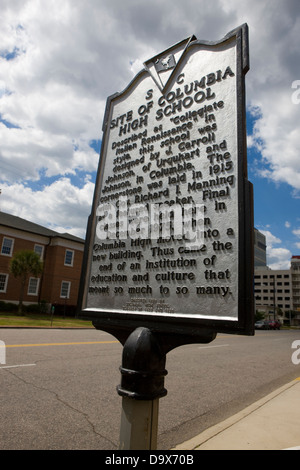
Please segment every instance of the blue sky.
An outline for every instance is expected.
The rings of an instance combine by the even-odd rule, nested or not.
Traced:
[[[300,254],[299,234],[300,214],[300,192],[287,183],[282,181],[275,181],[270,177],[264,176],[265,172],[270,170],[270,164],[262,159],[261,152],[249,145],[248,150],[248,178],[253,183],[254,193],[254,219],[256,228],[263,232],[267,238],[268,254],[268,264],[275,268],[284,269],[288,268],[290,256]],[[253,130],[253,126],[256,120],[248,110],[247,115],[247,134],[251,137]]]
[[[254,185],[255,226],[267,236],[268,264],[274,268],[288,268],[291,255],[300,254],[300,134],[299,130],[300,114],[300,53],[299,49],[300,9],[299,0],[216,0],[209,2],[202,0],[151,0],[88,0],[84,2],[80,0],[0,0],[1,13],[0,26],[0,209],[62,232],[67,231],[84,238],[87,219],[91,209],[102,131],[102,122],[107,97],[123,89],[142,68],[145,61],[176,43],[194,34],[198,39],[219,40],[231,30],[244,23],[248,23],[250,39],[250,70],[246,77],[247,99],[248,164],[249,178]]]

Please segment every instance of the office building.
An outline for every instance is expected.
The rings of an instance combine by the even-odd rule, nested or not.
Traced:
[[[254,266],[256,267],[265,266],[267,265],[266,260],[266,237],[260,231],[255,228],[254,229]]]
[[[297,312],[299,312],[299,317],[300,315],[300,256],[293,256],[291,260],[291,272],[292,282],[293,304],[293,309]]]
[[[264,313],[265,319],[273,319],[277,318],[291,320],[294,325],[300,324],[300,256],[292,256],[290,269],[284,270],[273,270],[268,267],[255,267],[254,286],[255,304],[256,310]]]
[[[272,270],[267,267],[255,267],[254,286],[256,309],[265,313],[265,318],[269,318],[273,319],[286,314],[288,312],[293,309],[292,287],[291,278],[291,270]]]

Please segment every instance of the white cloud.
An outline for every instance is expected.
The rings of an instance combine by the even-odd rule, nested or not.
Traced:
[[[279,183],[286,182],[296,191],[300,191],[300,144],[298,127],[300,106],[292,103],[292,83],[300,78],[298,68],[300,51],[298,43],[300,20],[298,0],[274,0],[270,3],[259,0],[244,2],[237,0],[217,0],[213,2],[188,0],[147,1],[143,0],[86,0],[50,0],[46,2],[37,0],[1,0],[0,57],[0,117],[15,126],[10,128],[0,122],[0,185],[9,196],[11,210],[16,209],[21,199],[19,193],[33,199],[34,191],[25,186],[24,181],[39,181],[43,175],[58,178],[57,190],[63,191],[64,184],[68,193],[76,192],[67,176],[83,171],[92,173],[97,169],[98,155],[90,146],[91,141],[101,139],[103,115],[107,96],[124,89],[146,60],[175,43],[194,34],[200,39],[219,40],[232,29],[245,22],[249,24],[250,42],[250,71],[247,75],[247,101],[257,119],[253,134],[248,137],[248,145],[260,149],[264,163],[264,169],[261,174]],[[46,199],[54,197],[57,213],[63,212],[69,203],[68,217],[71,222],[73,207],[70,200],[53,196],[54,182],[39,191],[39,198],[52,207],[53,201]],[[27,205],[26,215],[31,221],[35,216],[35,209]],[[48,223],[56,223],[57,214],[49,212]],[[11,54],[11,60],[6,60],[7,54]]]
[[[0,202],[0,210],[26,219],[59,232],[67,232],[80,237],[84,238],[88,214],[89,216],[91,202],[93,197],[94,185],[88,178],[84,181],[82,187],[77,187],[72,184],[69,178],[61,178],[42,190],[35,191],[21,183],[12,185],[2,185],[2,192]]]
[[[291,232],[297,237],[300,238],[300,228],[298,229],[296,229]],[[295,245],[297,249],[300,249],[300,242],[296,242]]]
[[[288,269],[290,268],[290,262],[292,254],[291,251],[285,248],[270,248],[268,251],[267,255],[268,259],[268,265],[270,268],[275,270]]]
[[[281,243],[281,240],[277,237],[273,235],[270,231],[262,230],[261,231],[266,238],[267,247],[268,246],[272,247],[274,244],[278,244]]]
[[[300,237],[300,228],[298,229],[296,229],[292,231],[293,234],[299,237]]]
[[[267,254],[267,262],[268,266],[272,269],[290,269],[290,260],[292,255],[291,251],[283,247],[274,247],[274,246],[282,243],[281,239],[275,236],[269,231],[260,230],[266,236]]]
[[[254,25],[250,34],[250,47],[252,47],[251,62],[251,69],[247,78],[249,103],[255,112],[259,109],[261,116],[257,119],[252,137],[248,140],[249,145],[254,147],[261,152],[264,164],[268,166],[261,171],[261,175],[271,179],[277,183],[287,183],[296,190],[300,190],[300,146],[298,124],[300,116],[300,105],[294,104],[292,100],[292,84],[299,74],[296,64],[299,63],[298,31],[300,26],[299,5],[297,1],[291,0],[284,3],[279,0],[275,0],[271,10],[268,2],[261,2],[261,6],[258,11],[255,1],[255,6],[250,12],[249,23]]]

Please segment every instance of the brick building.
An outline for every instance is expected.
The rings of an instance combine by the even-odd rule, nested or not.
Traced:
[[[45,301],[49,306],[53,304],[62,305],[69,307],[77,305],[80,278],[84,247],[84,240],[67,233],[62,234],[15,216],[0,211],[0,301],[19,303],[20,285],[19,280],[14,278],[9,271],[9,265],[13,255],[21,250],[32,250],[39,254],[44,265],[43,271],[39,278],[29,277],[24,296],[24,305]]]

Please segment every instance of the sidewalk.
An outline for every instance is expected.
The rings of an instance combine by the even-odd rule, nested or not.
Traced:
[[[206,430],[194,438],[178,446],[173,450],[284,450],[289,449],[296,450],[300,450],[300,377],[253,404],[237,414],[214,426]]]

